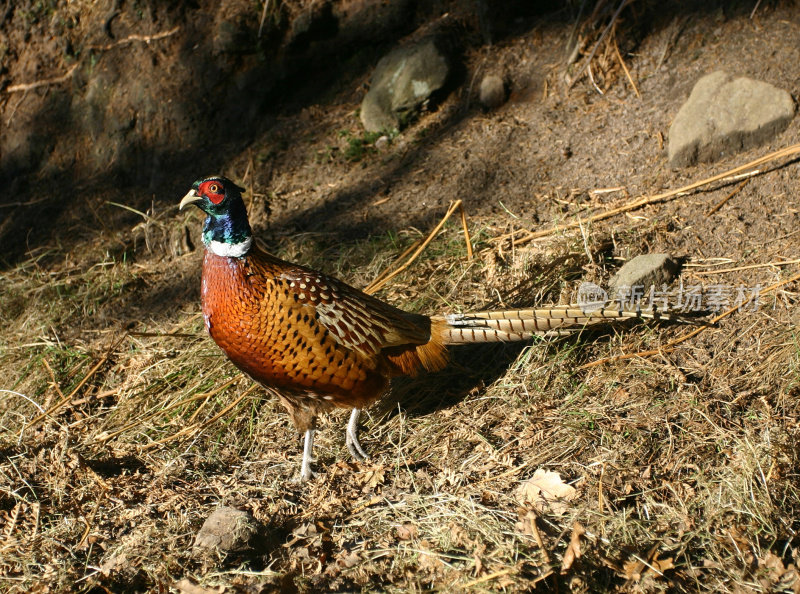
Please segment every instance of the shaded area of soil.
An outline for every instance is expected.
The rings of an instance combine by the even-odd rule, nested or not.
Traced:
[[[136,215],[105,205],[108,200],[140,209],[170,209],[187,184],[200,175],[229,167],[246,157],[256,157],[251,171],[258,191],[280,187],[305,188],[288,209],[275,205],[282,229],[336,231],[346,238],[409,225],[424,227],[440,213],[432,210],[458,195],[468,201],[471,212],[500,211],[497,198],[515,213],[529,213],[537,189],[557,175],[582,188],[606,184],[611,163],[606,138],[623,138],[622,170],[634,171],[661,152],[652,140],[657,132],[664,136],[671,116],[690,87],[700,64],[689,65],[686,77],[672,64],[656,77],[637,64],[644,100],[637,105],[615,105],[586,87],[564,94],[555,65],[562,61],[569,29],[578,14],[568,8],[553,13],[551,3],[502,3],[499,9],[445,2],[432,5],[402,2],[382,11],[370,3],[286,5],[269,14],[258,38],[259,15],[245,2],[172,5],[118,5],[110,13],[95,6],[62,7],[56,3],[38,11],[12,6],[3,26],[9,34],[8,64],[0,85],[48,79],[77,66],[68,82],[3,96],[2,113],[8,125],[2,137],[0,173],[12,183],[0,200],[0,235],[7,264],[57,238],[63,242],[90,236],[99,225],[110,233],[130,226]],[[401,38],[449,10],[467,51],[468,75],[432,117],[422,120],[378,167],[363,172],[306,166],[312,155],[285,150],[289,144],[305,147],[317,137],[330,136],[332,126],[359,133],[354,112],[375,61]],[[642,53],[653,62],[664,61],[669,53],[688,54],[722,44],[718,31],[700,32],[702,18],[729,25],[726,40],[740,33],[746,3],[665,7],[645,3],[622,15],[619,38],[623,51]],[[498,70],[511,81],[513,109],[500,110],[490,135],[483,135],[483,114],[474,99],[475,79],[487,70]],[[780,48],[766,69],[741,38],[741,49],[730,48],[728,69],[748,72],[747,57],[768,78],[771,64],[792,64],[791,47]],[[171,34],[144,44],[128,36]],[[553,215],[536,203],[532,221]],[[620,97],[628,93],[621,79],[609,92]],[[381,207],[368,207],[383,195],[393,199]],[[305,166],[311,176],[285,178]],[[630,189],[637,177],[625,176]]]

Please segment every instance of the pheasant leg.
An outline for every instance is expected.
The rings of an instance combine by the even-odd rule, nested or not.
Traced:
[[[358,422],[361,410],[357,408],[353,408],[346,430],[346,444],[349,451],[355,460],[359,462],[365,461],[368,457],[359,442],[358,437]]]
[[[314,473],[311,470],[311,463],[313,460],[312,453],[315,429],[308,429],[305,433],[304,438],[303,457],[302,457],[300,478],[301,482],[306,481],[313,477]]]

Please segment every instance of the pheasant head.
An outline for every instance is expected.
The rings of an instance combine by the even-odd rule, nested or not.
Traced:
[[[191,189],[181,200],[179,208],[192,204],[196,205],[208,215],[204,222],[203,241],[207,249],[220,256],[229,257],[243,257],[249,250],[252,243],[252,233],[241,193],[243,189],[224,176],[212,176],[195,181]]]

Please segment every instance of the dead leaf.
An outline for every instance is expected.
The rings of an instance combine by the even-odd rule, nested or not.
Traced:
[[[455,522],[452,522],[448,525],[451,542],[457,547],[465,547],[472,546],[474,542],[469,536],[466,530],[461,526]]]
[[[318,532],[316,525],[312,522],[307,522],[297,527],[292,533],[295,536],[299,538],[306,538],[310,537],[315,536]]]
[[[786,567],[783,562],[782,558],[769,551],[763,559],[759,559],[759,566],[768,569],[769,582],[767,585],[772,591],[792,591],[796,593],[800,592],[800,577],[793,563]]]
[[[621,387],[611,394],[612,401],[615,405],[619,406],[625,403],[629,400],[631,396],[629,391]]]
[[[657,553],[654,557],[650,562],[650,565],[657,571],[663,573],[669,570],[674,568],[673,558],[669,557],[664,559],[659,559]]]
[[[760,565],[769,569],[771,574],[775,576],[780,576],[786,571],[785,567],[781,558],[769,551],[768,551],[763,560],[759,560],[759,565]]]
[[[658,559],[658,544],[655,544],[642,558],[634,557],[623,564],[622,575],[628,580],[634,582],[639,582],[644,574],[649,570],[655,570],[660,575],[666,571],[674,568],[673,557]]]
[[[292,536],[290,540],[282,545],[285,548],[290,548],[300,541],[303,540],[311,540],[318,536],[318,531],[316,526],[310,521],[299,526],[292,531]]]
[[[646,566],[639,559],[633,558],[624,563],[623,568],[623,577],[630,581],[637,582],[641,579],[642,571]]]
[[[181,594],[220,594],[225,591],[225,587],[223,585],[216,588],[206,588],[196,584],[186,578],[185,578],[174,584],[175,589]]]
[[[496,494],[486,490],[484,490],[481,494],[480,500],[481,504],[485,505],[489,505],[497,502],[497,498]]]
[[[496,580],[495,583],[499,591],[504,591],[508,590],[512,586],[519,584],[514,578],[507,576],[503,576]]]
[[[540,468],[536,470],[533,476],[521,484],[517,491],[517,498],[522,504],[529,503],[537,511],[542,512],[546,510],[556,515],[563,515],[569,508],[568,502],[574,499],[577,495],[576,489],[563,481],[558,473]]]
[[[397,536],[399,540],[410,540],[414,538],[418,535],[418,531],[416,526],[408,522],[396,527]]]
[[[478,544],[473,552],[473,557],[475,566],[474,569],[474,575],[477,576],[482,572],[484,565],[483,566],[482,556],[486,550],[486,544],[482,543]]]
[[[782,577],[776,588],[782,588],[786,590],[790,589],[795,594],[800,594],[800,573],[794,565],[790,564],[786,572]]]
[[[359,554],[355,551],[349,552],[345,551],[341,551],[336,558],[336,563],[342,567],[349,568],[353,567],[361,562],[361,558]]]
[[[580,558],[581,554],[581,538],[585,531],[584,527],[577,522],[574,522],[570,542],[565,553],[562,561],[561,574],[566,574],[576,560]]]
[[[753,552],[753,548],[746,536],[746,531],[744,531],[738,526],[734,525],[729,528],[726,536],[722,537],[721,542],[726,546],[734,550],[744,561],[748,565],[752,564],[755,560],[755,556]]]
[[[109,576],[114,571],[121,567],[125,567],[129,564],[129,560],[124,553],[120,553],[113,555],[104,561],[103,561],[99,568],[102,575]]]
[[[366,492],[375,489],[376,486],[381,485],[385,482],[385,467],[382,465],[378,465],[364,472],[361,479],[363,485],[362,492]]]
[[[537,519],[536,514],[532,511],[527,511],[524,516],[522,511],[519,511],[520,521],[515,524],[522,534],[533,537],[541,551],[545,563],[550,564],[550,558],[536,523]]]
[[[535,527],[536,516],[534,512],[528,511],[523,515],[524,510],[519,513],[520,519],[516,524],[516,528],[524,535],[529,536],[534,536],[536,528]]]
[[[432,551],[430,543],[426,540],[422,540],[419,544],[420,553],[419,556],[419,568],[422,570],[437,572],[444,567],[444,564],[437,554]]]

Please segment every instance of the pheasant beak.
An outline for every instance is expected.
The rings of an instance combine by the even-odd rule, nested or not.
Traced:
[[[182,210],[185,206],[190,204],[201,200],[202,198],[196,191],[195,189],[192,189],[183,197],[179,205],[179,210]]]

